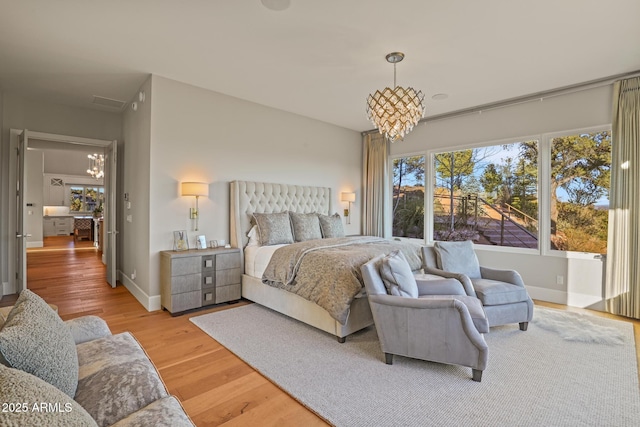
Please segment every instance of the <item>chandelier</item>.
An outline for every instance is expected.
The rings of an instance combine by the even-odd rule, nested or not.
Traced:
[[[87,169],[87,173],[96,179],[104,178],[104,154],[88,154],[89,162],[89,168]]]
[[[368,118],[383,135],[392,143],[408,134],[424,115],[425,109],[423,104],[424,96],[421,91],[415,91],[412,87],[405,88],[396,85],[396,64],[404,59],[404,54],[400,52],[394,52],[386,55],[386,61],[394,64],[394,89],[387,87],[381,91],[377,90],[373,95],[369,95],[367,99],[367,110]]]

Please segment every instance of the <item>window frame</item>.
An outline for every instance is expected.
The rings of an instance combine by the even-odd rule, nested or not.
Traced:
[[[104,204],[105,185],[83,184],[67,184],[65,192],[70,208],[71,208],[71,201],[72,188],[83,188],[82,199],[81,207],[85,209],[85,210],[74,211],[70,209],[70,213],[79,214],[92,214],[94,210],[86,210],[86,201],[87,193],[87,189],[97,189],[97,201],[101,200],[100,199],[100,194],[103,193],[103,202]]]
[[[592,133],[612,130],[611,124],[599,125],[509,138],[458,145],[446,148],[435,148],[422,151],[416,151],[389,156],[388,168],[389,178],[388,182],[390,199],[388,205],[389,218],[386,228],[392,230],[393,216],[392,218],[393,161],[399,158],[418,156],[424,156],[425,161],[424,182],[425,193],[424,208],[425,215],[424,224],[424,239],[390,236],[390,238],[416,241],[426,245],[432,245],[436,242],[433,238],[434,227],[433,220],[434,211],[433,206],[435,178],[434,162],[436,154],[451,151],[456,151],[516,143],[529,140],[538,140],[538,178],[537,183],[538,205],[538,249],[512,247],[492,245],[473,245],[477,249],[498,252],[547,256],[559,258],[592,259],[600,254],[584,252],[552,250],[550,234],[551,228],[550,219],[551,163],[551,152],[552,140],[558,137],[574,135],[582,133]]]
[[[551,217],[550,213],[551,191],[551,155],[552,141],[554,138],[568,136],[585,133],[593,133],[612,130],[612,125],[610,124],[545,133],[541,135],[542,144],[540,151],[541,160],[539,165],[539,174],[543,174],[544,184],[543,190],[545,193],[544,201],[546,214],[544,220],[544,224],[540,222],[540,229],[544,228],[546,235],[545,242],[540,255],[566,258],[591,259],[599,254],[588,252],[571,251],[551,250]]]

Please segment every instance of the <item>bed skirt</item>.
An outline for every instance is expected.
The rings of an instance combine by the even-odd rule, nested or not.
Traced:
[[[242,297],[315,327],[336,336],[340,341],[348,335],[373,324],[373,319],[367,297],[355,298],[351,305],[346,324],[342,325],[330,316],[328,312],[316,304],[290,292],[263,284],[260,279],[246,275],[242,275]]]

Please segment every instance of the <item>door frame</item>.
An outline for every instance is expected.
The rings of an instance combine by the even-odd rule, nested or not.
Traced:
[[[23,289],[17,289],[16,282],[16,260],[18,255],[16,251],[20,250],[16,242],[16,221],[17,203],[15,195],[10,195],[8,210],[9,216],[8,220],[9,230],[9,234],[12,238],[8,241],[8,285],[4,286],[2,290],[3,294],[11,294],[18,293]],[[62,135],[28,130],[28,137],[33,140],[80,145],[93,146],[105,149],[115,141]],[[20,135],[28,129],[10,129],[10,153],[15,154],[18,148]],[[9,189],[15,189],[17,184],[17,166],[15,161],[11,161],[9,167]],[[116,206],[113,212],[117,219],[118,206]],[[23,255],[26,260],[26,244]],[[28,287],[25,277],[24,286]],[[117,262],[117,256],[114,262]]]

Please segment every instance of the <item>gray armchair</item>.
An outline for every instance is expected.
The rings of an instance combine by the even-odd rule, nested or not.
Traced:
[[[436,242],[434,247],[422,247],[424,272],[459,280],[463,285],[467,295],[477,297],[482,303],[490,326],[506,325],[512,323],[519,323],[520,330],[526,331],[533,316],[533,303],[526,289],[520,274],[513,270],[500,270],[480,266],[471,241],[463,242]]]
[[[457,280],[442,278],[429,280],[423,276],[417,276],[413,290],[415,297],[411,296],[390,295],[381,275],[382,265],[389,256],[379,256],[369,261],[361,267],[363,278],[380,343],[387,364],[392,364],[394,355],[402,356],[442,363],[459,365],[472,368],[472,377],[474,381],[481,381],[482,373],[487,365],[489,350],[482,334],[490,330],[481,304],[477,298],[466,296],[463,287]],[[412,283],[399,275],[395,276],[403,281]],[[405,268],[412,274],[407,263]]]

